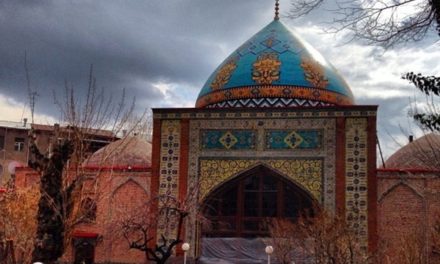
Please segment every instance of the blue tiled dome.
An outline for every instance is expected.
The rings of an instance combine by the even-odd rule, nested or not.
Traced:
[[[347,84],[334,67],[329,63],[315,50],[308,44],[297,37],[278,20],[274,20],[235,51],[213,72],[201,90],[195,106],[200,108],[207,107],[217,108],[236,107],[279,107],[302,106],[350,105],[354,103],[353,95]]]

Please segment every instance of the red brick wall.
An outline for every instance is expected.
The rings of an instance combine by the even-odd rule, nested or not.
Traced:
[[[94,187],[95,182],[86,182],[83,189],[85,194],[90,194],[97,199],[97,216],[95,222],[85,224],[81,224],[76,227],[74,233],[91,235],[92,234],[98,235],[98,242],[95,251],[95,263],[107,263],[111,262],[124,263],[145,263],[145,259],[144,254],[136,250],[130,250],[127,243],[120,235],[116,226],[117,220],[121,218],[121,212],[120,208],[125,208],[129,211],[132,208],[140,208],[142,204],[147,202],[150,196],[151,174],[151,170],[137,171],[117,171],[107,170],[100,173],[97,188]],[[17,188],[23,188],[39,181],[39,174],[31,169],[26,167],[17,169]],[[69,262],[73,261],[75,248],[71,244],[66,250],[63,260]],[[92,174],[98,172],[94,171],[88,171]]]
[[[39,182],[40,174],[34,170],[28,167],[18,167],[17,169],[16,167],[15,184],[16,188],[22,188],[30,186]]]
[[[102,179],[98,181],[97,195],[92,197],[97,197],[97,217],[94,223],[80,225],[75,228],[75,232],[89,234],[97,234],[99,239],[95,249],[95,263],[144,263],[145,259],[144,254],[137,250],[130,250],[127,241],[123,239],[118,223],[124,214],[134,208],[141,208],[141,205],[147,202],[150,196],[151,172],[139,171],[135,172],[131,171],[113,171],[109,170],[100,173],[99,177]],[[69,261],[73,260],[75,250],[72,244],[63,257],[64,260]],[[87,188],[92,190],[94,188]]]
[[[133,212],[136,210],[146,210],[145,205],[149,198],[149,197],[145,189],[138,183],[132,180],[129,180],[113,191],[110,201],[109,212],[103,212],[101,213],[102,217],[107,217],[116,222],[119,220],[124,218],[124,212]],[[112,239],[108,239],[108,248],[110,252],[110,259],[114,262],[141,262],[144,258],[144,254],[136,249],[129,250],[128,243],[122,236],[118,235]],[[102,214],[105,214],[108,213],[108,217]],[[112,233],[107,235],[111,237]]]
[[[430,173],[390,172],[392,171],[379,170],[378,175],[378,218],[379,250],[386,255],[390,263],[406,263],[402,258],[409,255],[422,254],[426,261],[431,261],[426,263],[440,263],[438,256],[432,252],[432,230],[434,223],[440,219],[440,179],[434,174]]]

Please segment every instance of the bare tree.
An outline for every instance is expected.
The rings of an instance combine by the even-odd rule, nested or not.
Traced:
[[[287,219],[275,219],[271,224],[269,229],[271,237],[271,242],[275,249],[274,253],[279,261],[284,264],[294,263],[303,263],[328,264],[336,263],[343,264],[368,263],[368,254],[365,250],[361,249],[354,232],[347,227],[344,221],[330,214],[324,212],[320,212],[312,217],[303,216],[293,222]]]
[[[434,239],[438,239],[437,234],[431,229],[422,225],[400,225],[396,222],[396,226],[389,226],[385,227],[386,235],[381,237],[380,243],[382,251],[380,257],[381,263],[420,264],[429,263],[434,260],[430,255],[429,245],[433,245]],[[429,238],[429,235],[432,235],[432,242]]]
[[[288,264],[292,262],[295,258],[294,251],[299,248],[299,241],[296,241],[300,238],[296,234],[297,227],[294,223],[287,219],[282,219],[278,218],[272,220],[269,230],[270,231],[271,243],[275,247],[274,253],[278,261],[284,264]],[[305,256],[302,250],[300,254]]]
[[[41,196],[39,201],[37,218],[38,222],[33,254],[33,261],[38,261],[51,264],[63,255],[66,243],[73,228],[79,221],[78,217],[82,217],[80,208],[82,200],[81,195],[82,187],[85,181],[90,179],[81,166],[89,151],[91,139],[104,130],[110,130],[115,139],[118,133],[124,129],[134,110],[134,101],[130,104],[125,104],[125,94],[123,93],[119,102],[114,103],[111,97],[106,97],[103,90],[98,90],[91,66],[85,100],[83,103],[74,93],[74,87],[66,82],[65,87],[65,96],[62,102],[56,99],[56,103],[59,107],[64,119],[62,127],[55,126],[54,136],[51,143],[51,149],[45,153],[40,150],[35,141],[35,136],[31,130],[30,158],[29,166],[40,172],[40,190]]]
[[[367,41],[370,44],[379,44],[385,47],[390,47],[400,43],[418,41],[424,38],[429,31],[436,30],[440,35],[440,3],[436,0],[384,0],[380,1],[362,0],[336,0],[336,7],[330,11],[335,15],[332,21],[327,21],[330,25],[329,31],[334,33],[344,30],[350,31],[353,39],[359,39]],[[323,0],[295,0],[291,2],[291,8],[288,15],[291,18],[297,18],[308,14],[314,10],[319,8],[325,3],[331,1]]]
[[[23,189],[18,190],[10,189],[0,195],[0,242],[3,243],[4,248],[3,253],[10,253],[12,242],[13,241],[17,262],[22,263],[31,263],[31,255],[36,228],[36,223],[35,219],[37,211],[37,205],[40,196],[38,186],[33,185]]]
[[[405,233],[401,232],[400,243],[399,251],[397,255],[400,259],[393,260],[403,264],[422,264],[427,263],[428,257],[426,253],[427,242],[423,233],[419,230],[420,228],[415,227],[416,230],[412,230]]]
[[[115,218],[109,223],[112,228],[112,238],[114,242],[120,239],[126,242],[129,249],[139,250],[144,253],[146,264],[150,261],[154,263],[162,264],[166,263],[172,256],[178,245],[183,242],[183,234],[185,222],[204,219],[199,212],[199,209],[197,197],[199,188],[195,186],[189,186],[187,195],[179,199],[171,195],[165,194],[159,194],[140,204],[133,203],[127,204],[121,203],[120,208],[116,208]]]
[[[161,264],[165,263],[171,256],[177,245],[183,242],[182,237],[183,224],[189,213],[188,208],[171,196],[163,195],[149,200],[139,208],[130,208],[129,211],[124,212],[122,217],[116,221],[117,230],[116,234],[123,236],[130,249],[135,249],[144,252],[146,260]],[[158,231],[157,236],[153,235]]]

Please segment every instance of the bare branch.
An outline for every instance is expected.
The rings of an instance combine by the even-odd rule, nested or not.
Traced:
[[[369,44],[381,45],[387,48],[403,43],[423,40],[428,32],[435,30],[440,34],[438,23],[440,14],[438,1],[412,0],[384,0],[380,1],[362,0],[336,0],[336,8],[327,11],[333,12],[335,16],[332,21],[327,21],[329,27],[325,32],[334,33],[338,33],[344,31],[349,31],[352,40],[357,39],[366,41]],[[308,14],[314,10],[319,9],[325,0],[302,0],[300,1],[293,1],[288,16],[293,19],[301,17]]]
[[[86,174],[82,165],[91,147],[91,138],[98,136],[106,137],[110,140],[116,139],[116,131],[103,131],[116,120],[117,127],[123,127],[130,121],[134,106],[129,106],[122,104],[117,107],[113,106],[111,97],[106,97],[103,90],[97,90],[96,80],[93,74],[93,65],[91,65],[86,90],[85,101],[78,100],[76,89],[66,81],[64,85],[65,93],[61,102],[54,93],[55,102],[59,107],[64,119],[63,126],[54,130],[54,137],[52,141],[53,151],[49,154],[41,154],[36,145],[32,144],[32,158],[30,163],[40,170],[41,174],[40,186],[42,195],[39,204],[37,236],[33,254],[33,261],[39,261],[50,263],[56,260],[64,253],[65,247],[70,240],[75,226],[88,220],[89,213],[96,208],[96,203],[99,193],[87,194],[82,193],[85,182],[94,182],[94,187],[98,186],[97,181],[101,179],[99,170],[93,178]],[[92,195],[94,195],[86,209],[84,202]],[[132,245],[142,247],[141,241],[135,243]]]

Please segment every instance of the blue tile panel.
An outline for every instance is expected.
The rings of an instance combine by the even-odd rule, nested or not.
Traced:
[[[255,149],[256,143],[256,131],[252,130],[201,130],[201,148],[205,150],[250,150]]]
[[[322,130],[270,130],[265,132],[266,144],[265,143],[266,149],[280,150],[291,149],[317,149],[321,148],[322,144]]]

